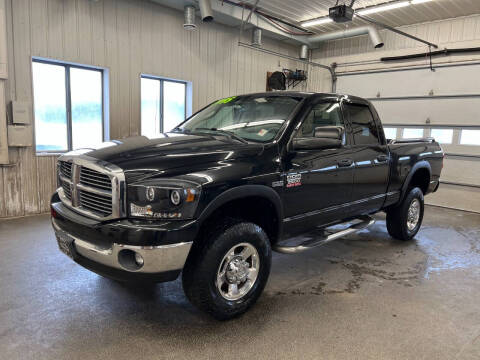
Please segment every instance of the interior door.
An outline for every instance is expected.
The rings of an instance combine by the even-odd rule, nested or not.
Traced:
[[[367,104],[353,103],[349,103],[343,102],[344,111],[349,121],[352,131],[353,144],[352,145],[353,152],[352,156],[355,163],[353,186],[352,204],[348,209],[348,215],[354,216],[364,213],[368,213],[378,211],[383,205],[385,198],[388,185],[389,165],[388,149],[378,127],[373,114]]]
[[[285,187],[284,194],[285,212],[286,216],[285,223],[285,233],[293,233],[308,229],[313,226],[323,225],[342,218],[344,213],[343,205],[349,202],[352,194],[353,184],[353,164],[352,151],[349,144],[349,137],[345,129],[345,125],[339,102],[320,102],[314,104],[294,133],[292,137],[304,138],[313,137],[317,128],[324,126],[337,126],[344,127],[342,145],[338,148],[318,150],[305,150],[292,152],[287,155],[284,164]]]

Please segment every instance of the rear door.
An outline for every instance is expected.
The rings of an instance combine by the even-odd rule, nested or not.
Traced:
[[[285,214],[285,230],[286,234],[309,230],[311,226],[322,225],[343,218],[345,205],[350,201],[353,184],[353,165],[352,150],[350,146],[348,132],[344,130],[343,143],[339,148],[318,150],[303,150],[288,154],[284,162],[285,188],[284,192]],[[313,104],[291,137],[309,138],[314,136],[315,130],[323,126],[342,126],[345,130],[345,123],[339,102],[327,102],[321,100]]]
[[[349,102],[345,101],[343,104],[343,111],[351,126],[353,140],[352,149],[354,150],[352,155],[355,164],[353,192],[352,199],[352,206],[348,207],[348,215],[353,216],[378,211],[382,206],[384,202],[388,185],[389,165],[388,149],[382,132],[375,119],[377,113],[373,113],[367,103],[357,102],[353,101]]]

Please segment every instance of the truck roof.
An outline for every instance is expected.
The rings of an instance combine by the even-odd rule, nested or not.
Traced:
[[[347,98],[352,101],[355,102],[367,104],[370,103],[366,99],[359,97],[346,94],[330,93],[300,92],[302,91],[271,91],[269,92],[262,92],[246,94],[238,95],[241,96],[259,96],[257,97],[264,96],[285,96],[306,98],[315,97],[323,97],[332,99],[333,98],[339,100],[342,98]]]

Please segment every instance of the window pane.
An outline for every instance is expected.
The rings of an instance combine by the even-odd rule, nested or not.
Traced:
[[[460,144],[463,145],[480,145],[480,130],[462,130],[461,135],[461,139]]]
[[[431,132],[431,137],[435,138],[436,141],[442,144],[450,144],[452,143],[453,135],[453,129],[432,129]]]
[[[102,119],[103,115],[102,106],[102,73],[99,71],[74,68],[70,68],[70,75],[71,98],[72,114],[72,149],[93,147],[103,141],[103,123]]]
[[[406,139],[411,139],[422,138],[424,135],[424,129],[420,128],[405,128],[403,131],[403,138]]]
[[[350,119],[351,120],[354,137],[354,141],[356,145],[378,144],[379,140],[377,128],[372,115],[368,107],[363,105],[349,105],[351,104],[345,106]]]
[[[145,136],[153,136],[160,133],[160,80],[141,78],[141,133]]]
[[[164,104],[163,131],[166,132],[172,129],[180,123],[185,120],[185,89],[186,87],[184,83],[180,83],[167,81],[164,81],[164,89],[163,98]]]
[[[385,127],[384,128],[385,137],[388,139],[396,139],[397,135],[397,128]]]
[[[327,126],[335,126],[344,128],[344,124],[340,112],[340,108],[338,103],[320,103],[322,104],[315,105],[303,122],[299,130],[296,135],[296,137],[302,138],[315,136],[315,130],[320,127]],[[343,132],[343,133],[345,137],[345,133]],[[345,143],[345,138],[343,142]]]
[[[66,103],[65,76],[65,69],[63,66],[32,62],[33,80],[34,104],[35,127],[36,151],[68,151],[67,130]]]

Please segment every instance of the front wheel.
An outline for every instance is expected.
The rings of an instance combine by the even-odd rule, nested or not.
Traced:
[[[268,237],[261,227],[252,223],[226,220],[219,228],[205,235],[202,241],[192,249],[182,274],[183,288],[189,300],[200,309],[220,320],[226,320],[237,316],[245,312],[255,303],[265,287],[270,272],[271,260],[271,249]]]
[[[423,193],[420,188],[416,187],[411,189],[399,205],[387,211],[386,224],[387,222],[387,229],[390,235],[395,238],[404,241],[411,240],[418,232],[422,223],[424,212],[424,200]]]

